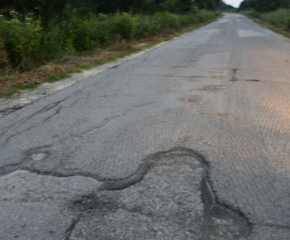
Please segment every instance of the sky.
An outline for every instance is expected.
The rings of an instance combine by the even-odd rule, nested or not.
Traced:
[[[240,3],[244,0],[224,0],[224,2],[228,4],[233,6],[234,7],[239,7]]]

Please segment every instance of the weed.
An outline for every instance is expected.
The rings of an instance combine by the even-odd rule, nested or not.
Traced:
[[[67,72],[71,74],[80,73],[82,72],[82,69],[80,68],[75,68],[71,69]]]
[[[252,11],[245,13],[255,18],[257,18],[268,22],[274,25],[282,27],[286,27],[290,28],[290,10],[288,9],[278,9],[278,10],[270,12],[263,13],[253,12]]]
[[[259,19],[255,18],[255,16],[256,16],[253,11],[242,12],[242,14],[244,14],[251,18],[252,16],[253,20],[265,26],[275,32],[279,34],[281,34],[289,38],[290,38],[290,32],[289,34],[290,25],[290,10],[284,9],[280,9],[273,12],[263,13],[259,15]]]
[[[44,79],[45,82],[49,82],[51,83],[59,80],[70,76],[67,72],[58,72],[60,73],[55,73],[51,74]]]

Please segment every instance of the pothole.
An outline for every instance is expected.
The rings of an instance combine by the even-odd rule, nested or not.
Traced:
[[[143,171],[139,170],[136,177],[130,176],[131,184],[125,188],[121,183],[119,191],[115,182],[104,182],[103,191],[91,196],[84,197],[73,203],[73,208],[82,214],[82,218],[72,233],[71,239],[150,239],[204,239],[225,240],[240,239],[246,237],[250,234],[250,224],[242,213],[218,202],[208,178],[208,164],[202,156],[192,150],[183,148],[175,148],[169,151],[156,153],[143,160]],[[112,189],[116,191],[107,191]],[[111,184],[115,184],[112,188]]]
[[[43,160],[47,157],[48,153],[46,152],[41,152],[37,153],[33,153],[29,155],[28,154],[28,158],[29,158],[34,161],[39,161]]]
[[[74,202],[73,207],[75,211],[80,212],[87,212],[87,213],[91,212],[100,211],[104,212],[113,211],[117,209],[118,209],[118,205],[111,199],[101,198],[103,199],[98,199],[97,197],[88,195],[89,196],[83,196],[81,199]]]

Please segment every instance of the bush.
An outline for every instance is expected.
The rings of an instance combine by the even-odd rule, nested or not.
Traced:
[[[110,22],[110,33],[114,35],[118,35],[122,38],[120,39],[131,39],[131,38],[133,34],[134,24],[132,15],[127,13],[116,13],[115,15],[111,17]]]
[[[290,16],[287,21],[287,26],[290,30]]]
[[[8,70],[9,70],[9,66],[8,55],[5,48],[4,39],[0,37],[0,73],[5,72]]]
[[[251,15],[255,18],[260,18],[260,15],[262,15],[258,12],[252,12],[252,14]]]
[[[50,60],[61,58],[63,55],[68,54],[74,51],[73,42],[71,36],[72,35],[67,33],[71,31],[72,30],[68,30],[64,31],[63,26],[55,24],[51,24],[47,30],[42,33],[42,37],[41,41],[42,45],[42,48],[45,53],[46,58],[45,59],[49,61]]]
[[[248,12],[244,12],[256,18],[258,18],[267,21],[273,24],[274,25],[285,27],[290,27],[289,21],[290,15],[290,10],[288,9],[278,9],[278,10],[270,12],[265,13],[253,12],[254,11]]]
[[[159,26],[157,22],[155,20],[148,16],[142,15],[135,15],[134,18],[133,23],[134,21],[134,31],[133,36],[136,40],[137,39],[148,37],[154,35],[156,35],[159,31]]]
[[[288,20],[288,19],[290,16],[290,10],[284,9],[279,9],[273,12],[266,13],[262,13],[260,16],[260,18],[269,22],[275,25],[286,26],[287,26]]]
[[[17,18],[17,14],[16,14],[11,21],[6,21],[2,16],[0,19],[0,35],[4,40],[4,44],[8,59],[11,66],[15,69],[20,70],[24,70],[29,69],[33,66],[35,62],[39,62],[43,61],[43,54],[42,54],[40,41],[41,37],[41,30],[39,26],[32,23],[28,21],[24,23],[20,22]]]

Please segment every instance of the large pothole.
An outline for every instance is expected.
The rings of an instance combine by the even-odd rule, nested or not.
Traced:
[[[87,196],[75,202],[73,207],[82,217],[72,232],[70,239],[193,239],[216,240],[245,239],[250,233],[250,224],[239,211],[231,209],[218,203],[209,183],[208,178],[208,165],[201,156],[193,151],[182,148],[176,148],[169,151],[159,153],[151,156],[144,160],[143,167],[133,176],[127,180],[120,181],[119,185],[115,182],[108,182],[104,184],[101,191],[95,196]]]

